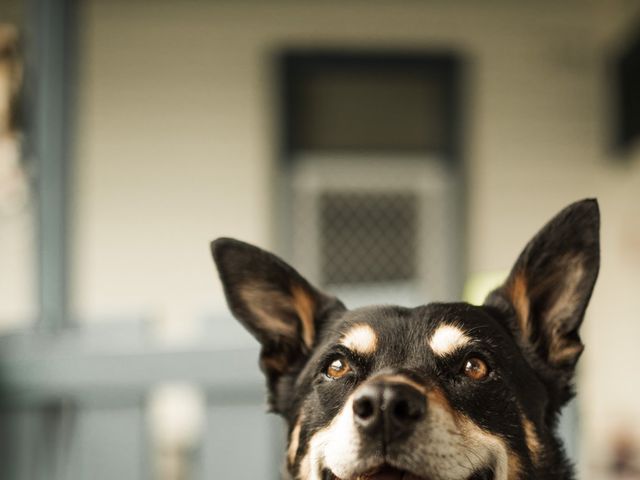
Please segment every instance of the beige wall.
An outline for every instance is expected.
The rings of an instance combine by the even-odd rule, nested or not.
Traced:
[[[206,314],[224,311],[224,304],[208,253],[207,241],[221,235],[236,236],[274,249],[275,123],[272,54],[287,46],[444,49],[459,50],[470,61],[468,75],[470,270],[475,271],[506,269],[535,230],[563,205],[584,196],[599,196],[603,213],[603,268],[586,329],[587,350],[582,372],[583,409],[590,456],[597,463],[597,432],[610,430],[612,416],[626,413],[640,428],[640,409],[633,402],[640,390],[639,380],[622,382],[624,369],[638,363],[636,351],[640,328],[634,313],[639,311],[640,245],[640,153],[625,166],[614,165],[606,152],[603,56],[621,37],[632,7],[630,2],[518,2],[502,1],[480,2],[221,2],[93,1],[84,10],[77,158],[74,250],[75,310],[84,321],[123,316],[146,316],[166,325],[183,326]]]
[[[300,45],[377,48],[458,49],[470,60],[469,79],[471,250],[471,270],[494,268],[510,261],[523,238],[560,205],[593,192],[600,161],[597,154],[600,143],[594,111],[598,109],[596,59],[588,26],[588,9],[558,8],[550,1],[545,11],[508,2],[492,2],[490,6],[477,7],[472,3],[410,3],[400,7],[381,2],[328,3],[300,5],[288,2],[244,4],[193,2],[94,2],[86,8],[78,141],[76,268],[76,304],[81,315],[89,320],[110,310],[166,314],[173,302],[204,312],[222,304],[216,294],[204,240],[220,234],[235,235],[271,247],[275,122],[270,55],[283,47]],[[183,279],[170,275],[179,271]]]

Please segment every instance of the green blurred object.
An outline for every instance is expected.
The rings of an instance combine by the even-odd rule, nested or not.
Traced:
[[[474,273],[469,276],[465,284],[463,295],[463,300],[474,305],[481,305],[488,294],[497,287],[501,285],[508,276],[508,271],[504,270],[493,271]]]

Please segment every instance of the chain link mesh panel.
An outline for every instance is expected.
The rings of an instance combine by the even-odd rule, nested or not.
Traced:
[[[415,280],[417,273],[418,199],[412,192],[325,192],[320,195],[319,202],[320,240],[319,244],[321,263],[320,268],[321,282],[326,285],[408,281]]]

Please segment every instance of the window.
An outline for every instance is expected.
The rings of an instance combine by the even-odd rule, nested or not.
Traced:
[[[384,301],[411,305],[437,299],[449,299],[460,295],[462,274],[461,235],[461,179],[457,143],[459,125],[456,102],[459,68],[455,57],[405,54],[391,55],[298,52],[285,55],[283,64],[285,100],[284,164],[290,188],[288,192],[292,215],[290,227],[293,261],[307,275],[352,305]]]

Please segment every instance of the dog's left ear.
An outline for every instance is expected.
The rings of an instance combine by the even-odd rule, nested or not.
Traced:
[[[274,255],[252,245],[231,238],[220,238],[211,243],[211,249],[224,289],[227,301],[233,314],[262,345],[260,365],[267,378],[271,406],[278,412],[278,385],[282,377],[298,368],[305,362],[316,343],[320,331],[327,319],[335,312],[345,310],[343,304],[334,297],[323,293],[312,285],[290,266]]]
[[[592,198],[569,205],[549,222],[528,244],[519,257],[505,283],[486,298],[485,305],[496,307],[517,320],[510,325],[523,344],[535,351],[539,359],[568,382],[583,348],[578,331],[583,319],[599,270],[599,211],[597,201]]]

